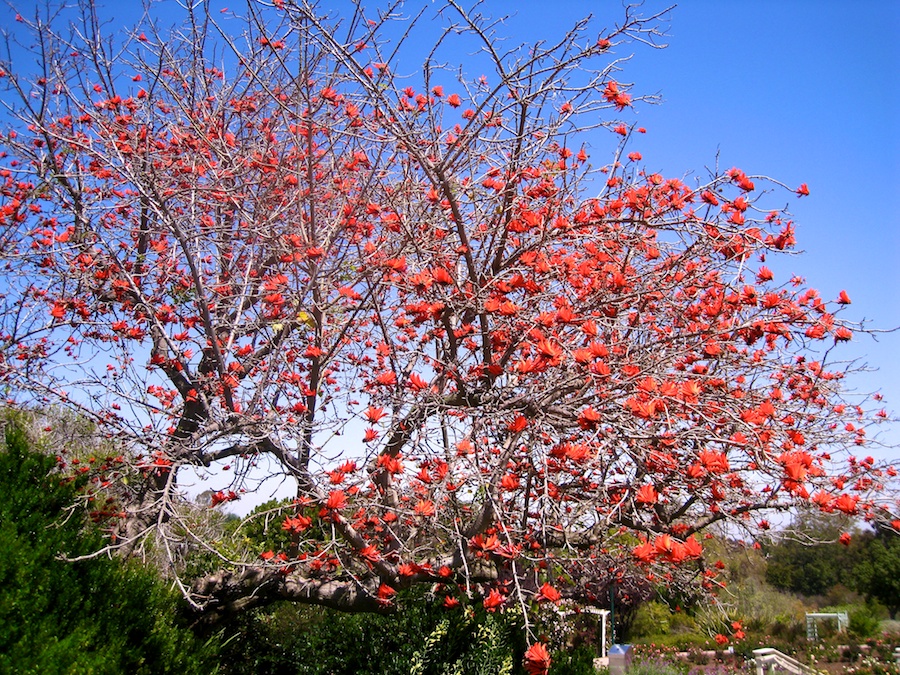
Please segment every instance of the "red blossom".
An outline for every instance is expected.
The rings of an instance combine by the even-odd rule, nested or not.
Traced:
[[[560,602],[562,595],[548,583],[544,583],[540,588],[536,596],[537,602],[549,602],[556,603]]]
[[[506,600],[506,596],[502,594],[496,589],[491,589],[489,594],[483,601],[483,605],[488,612],[494,612],[504,604]]]
[[[333,510],[339,510],[345,508],[347,505],[346,495],[344,491],[340,490],[334,490],[330,492],[325,504],[326,508]]]
[[[638,491],[635,498],[638,503],[645,504],[655,504],[659,496],[653,485],[643,485]]]
[[[550,654],[544,645],[540,642],[536,642],[529,647],[526,651],[524,659],[524,664],[526,672],[530,675],[547,675],[551,664]]]

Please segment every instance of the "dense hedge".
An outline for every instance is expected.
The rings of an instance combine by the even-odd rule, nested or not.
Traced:
[[[464,675],[520,673],[525,646],[522,628],[503,614],[488,614],[481,609],[447,611],[417,592],[408,592],[399,596],[400,611],[390,615],[348,614],[326,609],[284,603],[240,617],[223,632],[222,663],[226,674],[251,673],[257,674],[294,673],[300,675],[439,675],[457,673]]]
[[[105,558],[68,562],[59,556],[75,557],[99,549],[99,535],[86,527],[83,516],[73,505],[78,486],[54,473],[55,459],[30,450],[24,434],[14,425],[8,425],[0,455],[0,672],[29,673],[217,673],[214,642],[200,642],[190,630],[178,623],[177,599],[151,570]]]

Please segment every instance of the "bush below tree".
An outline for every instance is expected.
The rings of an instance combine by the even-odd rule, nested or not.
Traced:
[[[100,536],[86,527],[84,513],[74,506],[78,482],[64,480],[55,470],[54,458],[31,451],[24,435],[15,425],[8,425],[0,458],[0,673],[215,673],[215,640],[202,642],[177,620],[179,599],[160,581],[153,570],[103,557],[70,562],[60,557],[74,558],[97,550]]]

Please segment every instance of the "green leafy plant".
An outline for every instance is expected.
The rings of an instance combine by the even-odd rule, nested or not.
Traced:
[[[0,457],[0,672],[31,673],[81,672],[102,673],[215,673],[215,639],[203,643],[178,621],[178,600],[150,569],[105,558],[68,562],[61,557],[77,558],[98,549],[99,537],[86,522],[83,512],[73,505],[79,481],[66,481],[55,471],[55,458],[31,451],[24,433],[18,425],[8,424]]]
[[[659,659],[638,659],[632,663],[628,671],[630,675],[686,675],[689,669],[688,664]]]
[[[479,606],[447,610],[416,588],[400,593],[396,601],[402,611],[389,615],[344,613],[332,610],[281,603],[236,618],[232,626],[225,630],[222,661],[225,674],[252,672],[258,675],[293,672],[303,675],[463,675],[519,673],[525,646],[521,628],[511,613],[489,613]]]
[[[555,651],[552,656],[552,662],[549,675],[595,675],[594,662],[595,655],[593,649],[586,645],[582,645],[571,649],[563,649]]]

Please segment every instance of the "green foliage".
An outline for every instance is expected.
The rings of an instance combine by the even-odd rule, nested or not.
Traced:
[[[670,620],[673,616],[668,606],[656,601],[642,604],[638,609],[628,635],[629,638],[638,638],[656,635],[663,635],[670,632]]]
[[[514,637],[510,631],[515,629],[515,625],[503,616],[487,615],[476,621],[474,614],[465,614],[461,617],[457,615],[443,619],[425,640],[421,648],[416,651],[412,660],[410,671],[411,675],[512,675],[515,666],[512,649]]]
[[[398,595],[398,611],[392,615],[348,614],[326,609],[283,603],[240,617],[228,630],[221,660],[225,674],[250,672],[261,675],[290,672],[300,675],[411,675],[453,675],[519,673],[525,647],[521,627],[507,614],[489,614],[479,607],[446,611],[420,591],[405,591]]]
[[[841,533],[850,528],[851,522],[831,515],[812,512],[803,512],[796,517],[789,528],[790,537],[783,534],[773,536],[764,543],[768,564],[764,578],[774,587],[808,596],[823,596],[838,583],[852,588],[855,584],[854,568],[866,556],[865,549],[868,537],[862,534],[853,537],[851,546],[845,546],[837,541]]]
[[[767,633],[781,641],[787,643],[794,643],[806,639],[806,625],[805,616],[787,615],[778,615],[774,620],[766,629]]]
[[[847,629],[850,637],[858,640],[872,637],[878,634],[880,622],[879,610],[884,610],[875,603],[854,603],[856,604],[833,605],[822,608],[821,611],[832,613],[844,613],[848,615],[849,625]],[[847,636],[837,632],[837,622],[833,619],[818,621],[818,632],[820,638],[832,638],[842,643],[847,643]]]
[[[19,426],[7,424],[5,448],[0,453],[0,672],[33,673],[203,673],[216,672],[211,660],[214,644],[201,644],[189,630],[177,624],[177,599],[149,570],[104,558],[69,563],[58,556],[76,557],[98,549],[100,538],[85,528],[83,516],[72,506],[78,484],[65,481],[54,472],[55,459],[29,450],[29,444]]]
[[[671,634],[658,634],[636,639],[634,644],[652,645],[656,647],[669,648],[679,651],[702,650],[714,648],[715,644],[710,636],[694,632],[695,633]]]
[[[292,500],[285,499],[280,501],[272,499],[258,506],[253,510],[246,520],[240,521],[234,521],[228,529],[228,534],[233,538],[239,539],[245,544],[260,551],[271,550],[279,552],[288,550],[292,544],[292,539],[289,533],[281,528],[281,524],[287,515],[294,515],[294,510],[291,505]],[[316,532],[316,536],[321,536],[321,532]]]
[[[666,660],[656,659],[638,659],[634,661],[629,669],[629,675],[685,675],[689,669],[689,664],[683,663],[676,664]]]
[[[480,605],[449,611],[421,588],[401,592],[397,597],[398,612],[388,615],[350,614],[319,607],[280,603],[236,617],[222,632],[221,662],[224,673],[296,673],[300,675],[380,674],[417,675],[488,675],[520,673],[525,646],[523,632],[511,613],[487,613]],[[257,551],[286,551],[299,543],[279,527],[286,515],[295,515],[296,508],[291,501],[272,501],[258,506],[245,521],[225,521],[221,538],[222,551],[230,547],[245,547]],[[206,564],[221,564],[213,558],[202,560],[197,556],[191,562],[198,570]],[[312,528],[322,527],[315,511],[307,509],[302,513],[313,518]]]
[[[896,619],[900,610],[900,536],[892,532],[881,532],[866,546],[866,554],[855,567],[857,588],[870,598],[878,600],[886,606],[892,619]]]
[[[878,633],[880,621],[869,606],[858,606],[849,612],[849,632],[854,636],[860,638],[866,638],[874,636]]]
[[[551,664],[549,675],[595,675],[596,672],[593,665],[595,655],[593,649],[587,645],[583,645],[575,648],[555,651],[551,656]]]
[[[198,502],[191,505],[181,504],[180,521],[188,523],[191,534],[183,533],[186,538],[196,537],[198,532],[205,532],[204,540],[211,546],[193,549],[183,560],[182,576],[186,578],[198,578],[228,566],[227,560],[251,559],[263,551],[285,552],[294,557],[305,551],[313,552],[322,541],[327,541],[329,535],[324,530],[316,509],[311,507],[297,508],[292,499],[270,500],[258,506],[245,518],[240,518],[221,508],[210,508],[211,491],[198,496]],[[303,534],[302,538],[283,529],[281,525],[287,517],[300,514],[312,518],[312,524]],[[177,528],[173,530],[176,535],[181,534]]]

